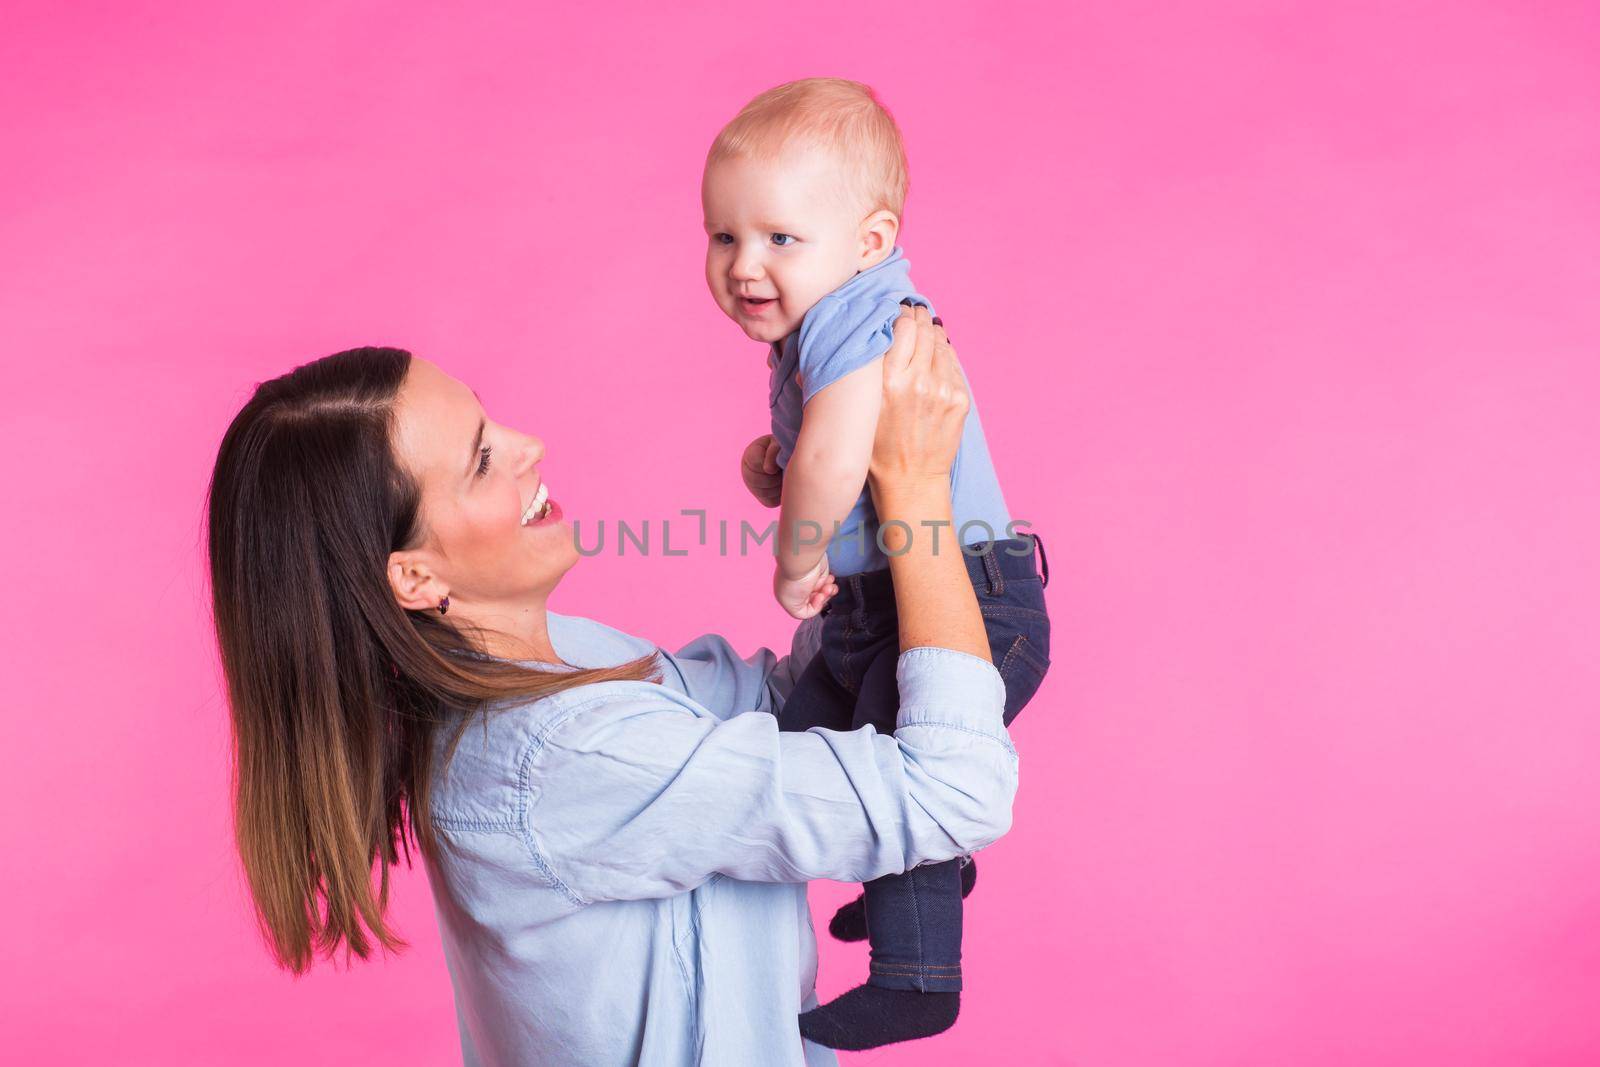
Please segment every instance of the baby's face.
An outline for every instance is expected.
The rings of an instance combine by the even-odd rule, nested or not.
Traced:
[[[775,343],[797,328],[807,310],[860,270],[865,250],[861,233],[862,213],[850,203],[835,160],[821,151],[791,151],[772,162],[733,157],[710,163],[703,178],[703,209],[707,236],[706,279],[718,306],[754,340]]]

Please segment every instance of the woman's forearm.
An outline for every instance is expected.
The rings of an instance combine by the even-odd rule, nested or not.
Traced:
[[[989,645],[976,598],[953,525],[948,477],[895,484],[879,484],[876,499],[881,527],[880,536],[889,559],[899,619],[900,649],[922,647],[946,648],[990,660]]]
[[[672,686],[620,685],[601,698],[591,698],[534,746],[523,771],[527,823],[541,828],[528,842],[540,872],[583,901],[659,898],[694,888],[716,873],[749,881],[869,880],[985,847],[1010,829],[1019,762],[1002,724],[1003,682],[988,661],[925,646],[899,654],[895,667],[901,698],[893,737],[872,730],[780,732],[774,715],[710,715]],[[468,744],[483,744],[474,731]]]

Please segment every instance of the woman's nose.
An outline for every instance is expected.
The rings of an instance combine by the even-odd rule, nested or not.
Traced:
[[[545,453],[545,447],[542,441],[536,437],[526,436],[524,440],[521,459],[518,466],[518,474],[523,473],[529,470],[542,459]]]

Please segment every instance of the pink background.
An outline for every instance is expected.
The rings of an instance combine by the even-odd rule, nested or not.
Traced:
[[[397,343],[438,360],[478,389],[496,415],[549,441],[546,474],[574,516],[666,517],[685,506],[756,518],[735,477],[735,454],[764,425],[762,353],[718,315],[701,281],[697,180],[705,144],[753,92],[795,76],[834,72],[874,83],[905,127],[914,175],[904,238],[919,284],[939,302],[977,390],[1012,507],[1048,538],[1056,667],[1015,731],[1025,759],[1015,832],[988,853],[969,917],[968,996],[959,1028],[936,1041],[846,1059],[870,1064],[1250,1065],[1600,1063],[1600,654],[1600,309],[1600,21],[1593,4],[1087,5],[640,4],[613,8],[394,4],[96,5],[9,2],[0,39],[5,165],[0,170],[0,313],[9,737],[1,753],[4,1043],[12,1063],[446,1063],[457,1056],[455,1023],[425,879],[405,877],[394,909],[414,948],[397,959],[293,980],[271,969],[247,914],[229,838],[225,725],[201,579],[202,493],[221,431],[255,381],[353,343]],[[598,557],[576,570],[555,605],[674,643],[715,628],[745,647],[786,641],[786,619],[766,597],[764,561]],[[823,994],[860,979],[864,953],[826,942]],[[824,918],[849,890],[823,884],[813,897]]]

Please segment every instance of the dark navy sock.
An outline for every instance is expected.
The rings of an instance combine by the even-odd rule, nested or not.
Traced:
[[[861,985],[827,1004],[802,1014],[799,1018],[800,1033],[809,1041],[837,1050],[859,1051],[899,1042],[932,1036],[949,1029],[959,1016],[960,993],[929,993]]]
[[[855,899],[837,910],[828,927],[831,936],[840,941],[853,942],[865,940],[868,936],[866,923],[864,895],[858,895]],[[976,859],[970,859],[960,870],[963,899],[972,892],[976,879]]]

